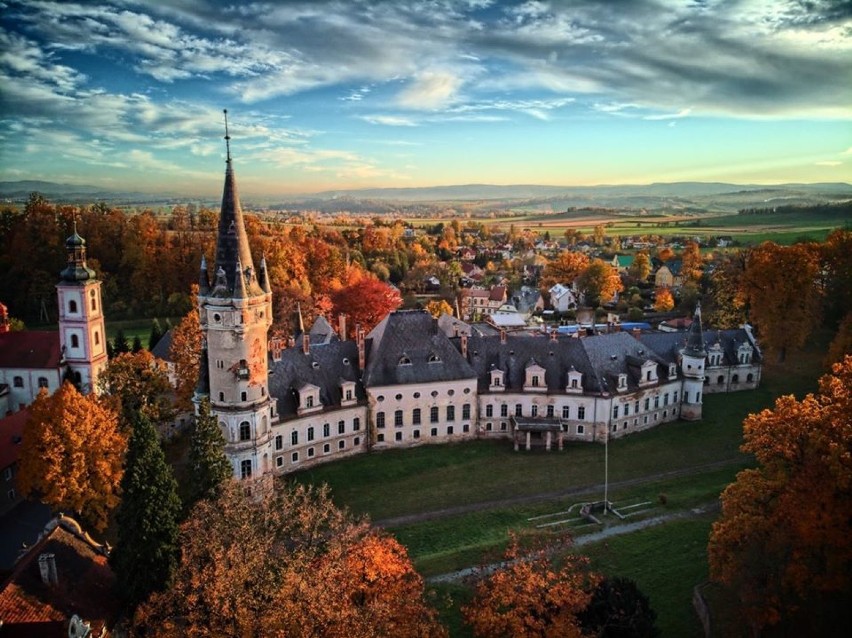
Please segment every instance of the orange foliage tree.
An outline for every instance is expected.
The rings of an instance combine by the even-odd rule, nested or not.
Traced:
[[[820,627],[832,634],[832,626],[821,622],[852,608],[852,535],[848,532],[852,511],[852,364],[852,356],[848,356],[820,380],[819,393],[798,401],[791,395],[776,400],[775,408],[751,415],[744,421],[744,452],[755,455],[759,467],[739,472],[736,481],[723,491],[721,516],[713,526],[708,549],[711,577],[729,586],[738,596],[754,631],[782,622],[788,635],[822,635]]]
[[[540,281],[542,287],[548,289],[558,283],[569,285],[589,266],[589,258],[583,253],[566,250],[559,253],[557,257],[547,263],[543,269]]]
[[[811,244],[795,244],[791,246],[780,246],[771,242],[765,242],[748,253],[744,274],[741,279],[742,293],[748,304],[750,319],[756,327],[762,345],[773,352],[777,352],[782,361],[788,349],[801,347],[820,320],[822,293],[819,283],[820,267],[818,246]]]
[[[693,242],[687,242],[682,253],[682,267],[681,272],[686,281],[697,281],[702,276],[703,261],[698,243]]]
[[[348,318],[348,329],[350,336],[354,336],[355,326],[359,324],[364,330],[369,331],[391,311],[399,307],[403,301],[397,289],[371,277],[364,277],[353,284],[342,287],[331,295],[335,315],[346,314]]]
[[[91,395],[81,395],[73,385],[66,381],[54,395],[50,396],[43,390],[30,407],[30,416],[24,428],[18,484],[22,494],[36,496],[45,503],[56,509],[72,511],[97,530],[105,529],[111,512],[119,503],[119,486],[123,473],[123,462],[128,439],[120,432],[117,413]]]
[[[525,554],[521,549],[517,540],[513,538],[505,554],[506,566],[477,583],[473,600],[461,610],[464,618],[476,637],[485,638],[567,638],[584,636],[577,615],[585,610],[592,598],[592,593],[600,578],[588,570],[588,558],[570,555],[565,556],[558,568],[552,563],[544,547]]]
[[[658,288],[655,293],[655,298],[654,309],[658,312],[667,312],[674,308],[674,300],[670,290],[667,288]]]
[[[177,326],[172,330],[172,338],[169,353],[175,367],[176,385],[175,391],[178,407],[184,409],[189,409],[194,390],[199,378],[200,368],[200,357],[203,337],[201,329],[198,309],[195,308],[186,314]],[[195,297],[195,289],[192,296]]]
[[[609,264],[599,259],[594,259],[581,274],[578,281],[579,286],[586,296],[587,305],[596,306],[600,304],[609,302],[617,292],[623,291],[623,285],[616,269]]]
[[[129,426],[138,411],[156,424],[172,416],[171,403],[167,395],[171,389],[166,372],[159,366],[151,353],[145,349],[135,353],[122,353],[110,360],[106,368],[98,379],[99,390],[104,397],[110,397],[117,402],[115,407],[120,409],[125,426]]]
[[[135,624],[138,635],[163,637],[238,636],[268,636],[348,638],[352,636],[394,636],[418,638],[444,637],[446,633],[436,620],[436,612],[425,603],[422,578],[414,571],[404,548],[391,538],[333,507],[327,488],[288,486],[263,494],[247,495],[244,483],[226,483],[217,499],[198,502],[181,531],[182,556],[171,590],[154,595],[136,614]]]
[[[451,305],[446,300],[440,299],[442,300],[434,300],[427,303],[426,309],[433,317],[437,319],[443,314],[453,315],[454,311]]]

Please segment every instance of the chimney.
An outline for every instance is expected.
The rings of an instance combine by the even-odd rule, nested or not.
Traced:
[[[302,343],[303,351],[306,355],[310,353],[310,339],[309,334],[305,333],[302,336]]]
[[[558,332],[555,325],[551,329],[550,336],[550,340],[555,342],[556,340],[557,342]]]
[[[347,337],[346,330],[346,315],[341,313],[338,318],[339,326],[339,337],[341,341],[345,341]]]
[[[366,363],[365,358],[365,336],[360,324],[356,324],[356,336],[358,353],[359,369],[363,371]]]
[[[459,335],[459,329],[457,325],[454,325],[453,327],[454,337],[458,337]]]
[[[287,348],[291,348],[295,347],[295,338],[292,336],[290,336],[287,341]]]
[[[58,585],[58,574],[56,566],[55,557],[54,553],[45,553],[38,556],[38,561],[40,573],[43,583],[47,585]]]
[[[637,327],[634,327],[631,332],[633,337],[637,339],[637,341],[640,337],[641,333],[641,329]]]
[[[467,358],[468,348],[468,335],[465,333],[461,333],[461,353],[464,358]]]
[[[500,332],[500,340],[501,344],[505,344],[507,340],[507,334],[505,329],[501,329]]]

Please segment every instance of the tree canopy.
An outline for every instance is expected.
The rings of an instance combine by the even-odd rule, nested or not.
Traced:
[[[195,419],[190,441],[189,462],[190,474],[192,483],[190,493],[190,505],[200,500],[214,498],[218,494],[221,487],[227,480],[233,477],[233,467],[224,452],[225,439],[214,415],[211,415],[209,399],[205,398],[200,401],[198,414]]]
[[[175,391],[178,408],[189,409],[194,391],[198,381],[200,369],[200,357],[203,339],[198,309],[193,307],[173,330],[169,354],[173,362],[177,381]]]
[[[142,413],[153,422],[158,423],[170,417],[172,413],[171,403],[168,395],[171,389],[166,372],[159,366],[151,353],[145,349],[135,353],[127,353],[117,354],[108,364],[98,379],[99,389],[103,396],[113,398],[120,410],[125,425],[130,425],[138,412]]]
[[[609,264],[599,259],[594,259],[580,275],[578,281],[579,286],[586,296],[586,304],[593,306],[609,302],[615,294],[623,290],[623,285],[617,271]]]
[[[18,482],[21,492],[26,495],[36,495],[45,503],[56,509],[72,511],[97,530],[105,529],[111,512],[118,505],[120,498],[119,484],[123,474],[123,464],[127,441],[119,428],[118,414],[92,395],[81,395],[71,383],[65,382],[51,397],[43,389],[30,407],[30,416],[24,428]]]
[[[788,629],[801,626],[812,635],[819,635],[818,627],[832,628],[822,620],[840,615],[849,621],[852,608],[852,537],[849,533],[849,522],[852,518],[852,370],[852,355],[848,355],[820,380],[819,393],[798,401],[793,395],[778,398],[773,409],[750,415],[745,421],[743,451],[754,455],[759,467],[739,472],[736,481],[722,493],[722,514],[713,527],[708,548],[711,577],[731,588],[742,602],[744,613],[754,630],[781,623]]]
[[[261,483],[253,483],[254,493],[248,495],[245,483],[229,482],[215,500],[202,500],[195,506],[181,530],[182,557],[170,590],[156,594],[136,613],[135,628],[140,635],[163,637],[239,636],[248,637],[278,635],[299,638],[313,636],[334,638],[394,636],[420,638],[441,637],[447,635],[424,598],[423,581],[413,569],[404,548],[390,537],[334,507],[326,488],[283,486],[273,492],[261,490]]]
[[[360,324],[363,329],[368,331],[375,327],[386,314],[400,306],[402,301],[398,290],[376,279],[369,277],[365,277],[352,284],[344,287],[335,292],[331,297],[335,314],[345,313],[348,318],[347,324],[350,336],[354,336],[355,325]]]
[[[570,286],[573,281],[589,266],[589,259],[585,254],[578,252],[567,250],[563,250],[555,258],[547,262],[542,272],[540,283],[541,287],[548,289],[558,283]]]

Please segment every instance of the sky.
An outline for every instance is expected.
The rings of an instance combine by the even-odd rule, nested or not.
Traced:
[[[0,180],[36,179],[138,191],[207,195],[221,189],[225,155],[223,108],[228,110],[232,154],[241,192],[259,195],[308,193],[332,189],[423,186],[473,183],[579,185],[695,181],[758,183],[852,181],[852,3],[847,0],[585,0],[503,2],[496,0],[330,0],[245,2],[234,0],[99,0],[0,0]]]

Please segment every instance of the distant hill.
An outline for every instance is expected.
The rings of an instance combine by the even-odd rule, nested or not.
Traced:
[[[122,191],[91,185],[66,184],[37,180],[22,180],[18,181],[0,181],[0,200],[23,201],[28,199],[31,193],[37,192],[49,199],[57,201],[92,203],[97,201],[116,202],[139,201],[137,202],[159,201],[176,196],[171,193],[152,194],[129,191]]]

